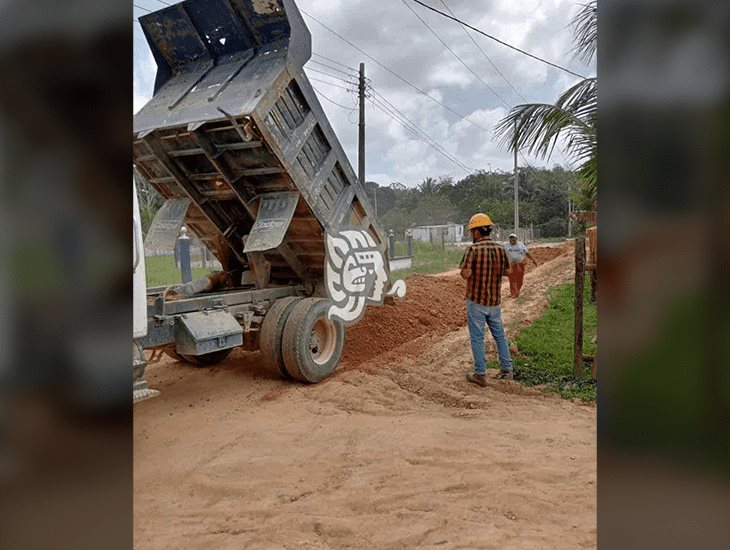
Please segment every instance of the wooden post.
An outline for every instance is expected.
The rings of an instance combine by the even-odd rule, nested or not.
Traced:
[[[595,268],[591,268],[589,272],[590,286],[590,302],[595,305],[597,301],[597,273]]]
[[[585,273],[585,236],[578,236],[575,241],[575,314],[574,337],[574,373],[576,377],[581,377],[583,366],[583,316]]]
[[[597,300],[597,227],[594,226],[587,229],[586,233],[590,255],[587,258],[587,262],[586,269],[588,270],[590,283],[590,302],[595,304]]]

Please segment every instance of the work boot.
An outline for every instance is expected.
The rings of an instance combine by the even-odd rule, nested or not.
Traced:
[[[498,379],[503,380],[513,380],[514,378],[513,371],[509,370],[500,370],[499,374],[497,376]]]
[[[476,384],[482,387],[484,387],[487,385],[485,375],[476,373],[471,373],[471,372],[466,375],[467,380],[472,383]]]

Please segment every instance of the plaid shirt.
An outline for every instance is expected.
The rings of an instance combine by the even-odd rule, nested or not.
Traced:
[[[509,260],[505,249],[488,237],[483,237],[467,249],[460,264],[460,269],[471,269],[471,274],[467,281],[466,298],[472,302],[486,306],[496,306],[501,304],[501,285],[502,279],[509,267]]]

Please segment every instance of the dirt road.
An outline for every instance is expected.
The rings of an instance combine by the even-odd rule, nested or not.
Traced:
[[[409,297],[396,306],[371,309],[365,319],[349,331],[345,360],[333,378],[313,387],[284,382],[258,364],[258,354],[235,353],[226,364],[205,371],[170,361],[149,368],[150,385],[162,391],[161,397],[135,405],[135,547],[140,548],[366,548],[561,548],[593,548],[596,543],[596,481],[595,408],[563,400],[514,383],[491,380],[485,389],[468,384],[464,377],[471,364],[463,305],[463,283],[453,274],[409,278]],[[528,271],[521,300],[504,299],[504,319],[509,334],[538,317],[546,303],[545,289],[571,279],[572,258],[567,247],[554,252],[538,252],[539,267]]]

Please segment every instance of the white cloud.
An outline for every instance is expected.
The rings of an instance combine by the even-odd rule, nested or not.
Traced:
[[[509,111],[503,102],[458,61],[402,3],[385,0],[297,0],[297,4],[405,79],[485,129],[481,129],[427,98],[305,16],[305,20],[312,35],[313,51],[353,68],[365,61],[367,75],[374,89],[452,155],[473,168],[512,170],[512,155],[492,141],[491,128]],[[577,8],[576,0],[498,0],[483,3],[470,0],[446,0],[456,16],[507,42],[581,73],[595,74],[595,68],[585,68],[574,60],[570,51],[572,35],[568,25]],[[467,173],[417,138],[386,114],[369,103],[366,110],[366,179],[384,184],[399,181],[407,185],[416,185],[429,176],[450,175],[461,178]],[[472,32],[474,39],[509,81],[529,101],[552,102],[575,78]],[[456,23],[411,3],[414,9],[463,60],[511,106],[522,101]],[[134,92],[135,111],[151,96],[156,68],[138,25],[135,24]],[[322,105],[353,166],[357,166],[357,113],[322,100]],[[355,94],[320,82],[311,82],[318,91],[344,107],[354,106]],[[344,78],[343,74],[311,63],[311,66]],[[313,58],[339,69],[345,69],[322,58]],[[564,160],[556,154],[550,164]],[[529,158],[530,162],[540,165],[546,162]],[[322,76],[322,80],[338,81]]]

